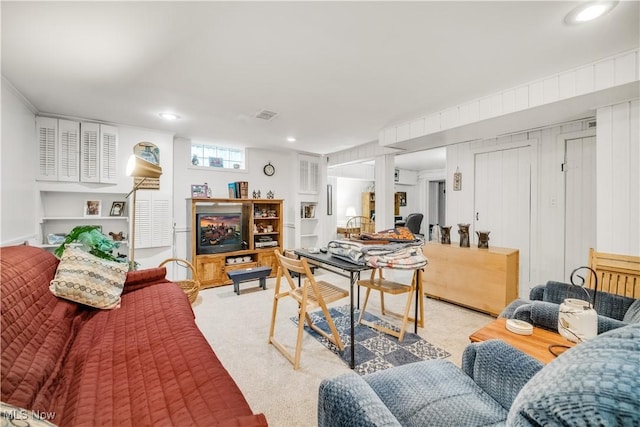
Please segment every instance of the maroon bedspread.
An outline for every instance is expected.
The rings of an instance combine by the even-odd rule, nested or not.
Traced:
[[[239,389],[196,326],[190,304],[180,288],[164,279],[164,268],[130,273],[119,310],[99,310],[77,305],[54,297],[47,289],[58,261],[45,251],[27,247],[1,249],[2,274],[2,400],[24,408],[56,413],[55,419],[49,421],[62,426],[139,426],[156,425],[160,426],[223,425],[234,426],[267,425],[263,414],[254,415]]]

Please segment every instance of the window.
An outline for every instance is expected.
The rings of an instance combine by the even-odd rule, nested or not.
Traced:
[[[198,166],[202,167],[228,169],[246,169],[245,152],[243,148],[219,146],[204,143],[192,142],[191,147],[191,162],[193,166]]]

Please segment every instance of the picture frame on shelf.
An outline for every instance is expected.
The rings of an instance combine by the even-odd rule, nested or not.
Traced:
[[[110,216],[122,216],[124,215],[125,207],[125,201],[113,201],[109,215]]]
[[[87,217],[100,217],[101,215],[101,211],[102,205],[101,200],[85,200],[84,207],[84,216]]]
[[[194,198],[206,198],[208,193],[207,185],[203,184],[192,184],[191,187],[191,197]]]

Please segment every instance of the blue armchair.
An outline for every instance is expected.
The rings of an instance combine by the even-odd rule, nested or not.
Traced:
[[[530,301],[519,299],[514,301],[503,310],[499,317],[513,318],[525,321],[535,326],[557,331],[559,306],[565,298],[574,298],[587,299],[583,290],[565,283],[550,281],[543,285],[539,285],[533,288],[530,293]],[[598,317],[598,334],[629,324],[640,322],[640,300],[605,292],[597,291],[595,307]],[[593,289],[585,289],[589,294],[589,299],[593,300]]]
[[[363,376],[351,373],[322,381],[319,388],[318,423],[319,427],[374,426],[491,426],[590,425],[595,422],[599,425],[640,425],[640,323],[616,329],[573,347],[546,366],[502,341],[494,340],[469,345],[463,355],[462,370],[445,360],[424,361],[393,368]]]

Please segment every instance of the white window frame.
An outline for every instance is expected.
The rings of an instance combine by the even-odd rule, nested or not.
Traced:
[[[210,143],[199,141],[191,141],[189,156],[190,168],[218,171],[248,172],[247,152],[245,148],[236,146]],[[222,159],[222,166],[216,166],[210,165],[210,160],[215,157]],[[194,153],[194,149],[200,149],[202,150],[197,157],[198,161],[197,165],[193,164]],[[240,159],[235,159],[228,153],[233,152],[240,154]],[[238,164],[240,167],[234,168],[233,164]]]

